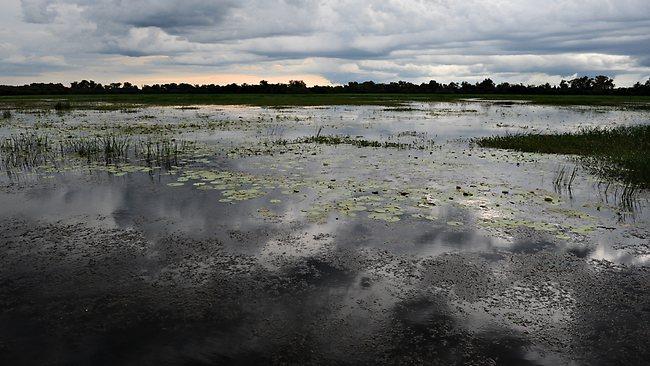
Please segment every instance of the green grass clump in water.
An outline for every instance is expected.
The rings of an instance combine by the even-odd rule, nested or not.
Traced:
[[[99,160],[103,159],[106,163],[112,163],[126,159],[129,151],[129,139],[125,137],[109,136],[101,136],[103,137],[85,138],[73,139],[66,142],[65,146],[61,144],[61,150],[73,152],[89,161],[94,160]]]
[[[51,140],[46,135],[30,134],[21,134],[5,138],[0,141],[0,161],[6,166],[33,166],[46,162],[53,151]]]
[[[521,134],[481,138],[474,141],[479,147],[507,149],[526,152],[577,155],[581,156],[583,165],[593,172],[607,178],[614,178],[630,184],[644,188],[650,188],[650,125],[640,125],[636,126],[626,126],[609,129],[598,128],[584,129],[575,133],[549,134]]]
[[[90,137],[70,137],[59,140],[52,141],[48,135],[32,133],[8,136],[0,139],[0,169],[12,170],[16,168],[29,169],[48,163],[64,163],[69,158],[85,158],[88,163],[95,162],[102,162],[108,164],[114,164],[133,161],[159,166],[169,169],[178,164],[178,160],[181,155],[187,156],[191,151],[193,144],[189,142],[163,138],[155,139],[139,139],[134,141],[128,136],[113,135]]]
[[[72,106],[70,102],[68,101],[58,101],[58,102],[54,104],[53,108],[57,111],[62,111],[71,110],[72,108]]]
[[[407,144],[392,142],[384,142],[369,140],[359,139],[355,139],[345,136],[324,136],[314,136],[308,137],[301,139],[296,142],[305,143],[314,143],[331,145],[335,145],[344,144],[351,145],[359,147],[376,147],[393,148],[404,149],[410,146]]]

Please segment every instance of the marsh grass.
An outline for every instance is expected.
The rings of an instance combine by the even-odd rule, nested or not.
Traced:
[[[49,163],[58,164],[65,163],[75,159],[81,158],[89,163],[97,163],[114,164],[135,161],[151,166],[160,166],[168,169],[178,164],[179,158],[190,153],[192,145],[187,142],[164,138],[133,139],[128,136],[114,135],[90,137],[70,137],[53,142],[49,136],[32,133],[15,135],[4,138],[0,143],[0,157],[4,167],[8,169],[28,169]]]
[[[406,149],[410,147],[409,144],[387,141],[383,142],[374,140],[357,139],[346,136],[318,135],[303,138],[296,140],[297,143],[311,143],[331,145],[338,145],[342,144],[360,147],[376,147],[387,148]]]
[[[143,158],[148,165],[158,164],[163,166],[167,169],[171,169],[172,166],[178,165],[179,156],[189,150],[190,144],[184,141],[178,141],[175,139],[163,139],[155,140],[149,139],[145,141],[140,141],[135,148],[135,155]]]
[[[108,164],[127,160],[129,152],[130,140],[128,137],[111,136],[103,136],[99,137],[86,137],[71,139],[61,143],[61,153],[73,153],[90,161],[98,161],[102,160]]]
[[[4,138],[0,143],[0,154],[2,157],[2,161],[5,166],[16,167],[26,167],[39,165],[48,161],[52,155],[53,149],[53,145],[50,139],[46,135],[30,134],[22,134]]]
[[[624,126],[610,129],[602,128],[594,128],[584,129],[574,133],[550,134],[520,134],[482,138],[473,141],[480,147],[506,149],[524,152],[577,155],[582,165],[593,173],[605,178],[619,180],[637,187],[650,188],[650,125],[638,125],[636,126]]]
[[[54,110],[59,111],[68,111],[72,109],[73,108],[71,103],[69,101],[65,100],[63,101],[57,101],[53,106]]]
[[[391,141],[384,141],[370,140],[358,138],[353,138],[346,135],[322,135],[322,126],[317,131],[315,135],[300,138],[290,141],[280,139],[273,142],[276,144],[282,145],[293,144],[314,144],[337,145],[350,145],[362,148],[366,147],[379,148],[408,149],[417,149],[422,150],[433,147],[434,143],[433,140],[425,140],[418,142],[407,143]]]

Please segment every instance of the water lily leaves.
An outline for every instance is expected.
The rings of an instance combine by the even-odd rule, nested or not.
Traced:
[[[418,219],[433,221],[439,220],[438,219],[436,216],[432,215],[426,215],[418,213],[413,213],[415,214],[411,214],[411,217]]]
[[[366,207],[358,203],[354,199],[350,200],[345,200],[337,203],[337,208],[340,213],[344,215],[353,217],[356,216],[356,212],[366,211]]]
[[[595,231],[595,227],[590,225],[584,225],[586,226],[570,227],[570,231],[577,234],[584,235],[590,234],[591,232]]]
[[[381,220],[387,222],[392,223],[400,221],[400,217],[399,216],[384,212],[372,212],[368,214],[368,217],[375,220]]]
[[[266,193],[254,188],[249,189],[229,190],[222,191],[222,195],[231,200],[236,201],[241,201],[248,200],[261,197],[265,195]]]
[[[173,183],[168,183],[167,186],[174,187],[180,187],[185,185],[185,183],[181,182],[171,182]]]
[[[307,218],[310,222],[319,223],[325,223],[330,214],[331,210],[333,209],[333,205],[329,204],[314,204],[307,212]]]

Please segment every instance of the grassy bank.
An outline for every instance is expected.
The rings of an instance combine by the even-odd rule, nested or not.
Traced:
[[[650,188],[650,125],[641,125],[639,126],[627,126],[610,129],[602,129],[596,128],[583,130],[576,133],[550,134],[524,134],[488,137],[475,140],[476,144],[481,147],[507,149],[525,152],[577,155],[581,157],[582,164],[592,171],[604,177],[617,179],[627,183],[646,188]]]
[[[10,96],[0,97],[0,107],[11,108],[53,108],[58,103],[69,103],[73,108],[86,109],[112,109],[140,105],[180,106],[187,105],[241,105],[264,106],[311,106],[334,105],[368,105],[397,106],[410,102],[452,102],[478,98],[490,100],[519,100],[528,101],[535,104],[558,105],[617,106],[619,107],[650,109],[650,96],[601,96],[579,95],[558,96],[548,95],[477,95],[455,94],[164,94],[158,95],[134,94],[132,95],[78,95],[56,96]]]

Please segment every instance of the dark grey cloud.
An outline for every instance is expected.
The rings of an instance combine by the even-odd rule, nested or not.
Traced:
[[[650,2],[646,0],[548,0],[541,4],[536,0],[464,1],[432,0],[120,0],[6,0],[8,9],[20,9],[20,17],[7,19],[20,33],[0,30],[0,44],[9,44],[18,58],[58,57],[79,67],[79,74],[90,73],[108,59],[114,62],[116,57],[132,64],[131,71],[140,67],[150,73],[158,66],[160,73],[187,72],[192,65],[212,74],[301,75],[322,75],[335,82],[367,79],[384,80],[403,79],[416,81],[434,79],[443,81],[452,79],[477,80],[489,75],[502,80],[528,82],[546,78],[552,81],[575,74],[601,72],[631,80],[650,76],[648,61],[650,54]],[[20,42],[21,36],[36,39],[27,45]]]
[[[155,27],[172,31],[186,27],[207,26],[213,26],[219,24],[232,8],[238,3],[234,0],[88,0],[76,2],[85,8],[84,14],[91,19],[101,23],[113,23],[126,26],[139,27]]]

